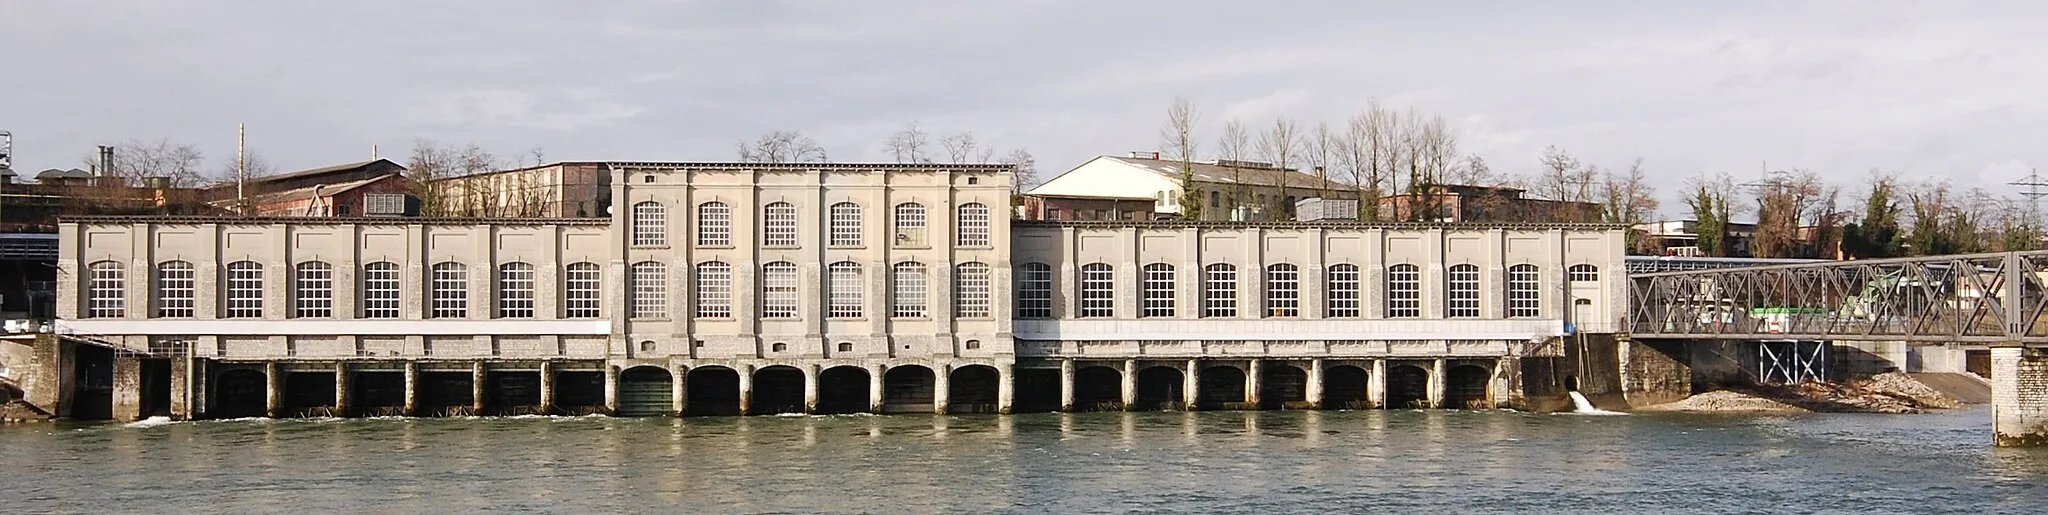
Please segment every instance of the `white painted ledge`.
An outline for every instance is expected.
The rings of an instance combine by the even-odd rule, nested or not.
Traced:
[[[137,335],[160,336],[273,336],[351,335],[374,336],[457,336],[480,335],[514,336],[531,335],[610,335],[610,322],[606,320],[57,320],[55,330],[60,334],[116,336]]]
[[[1524,341],[1565,335],[1564,322],[1556,319],[1433,320],[1273,319],[1078,319],[1074,320],[1014,320],[1014,333],[1017,340],[1258,340],[1262,341],[1401,340],[1503,340]]]

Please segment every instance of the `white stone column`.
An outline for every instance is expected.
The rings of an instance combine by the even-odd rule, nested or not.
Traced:
[[[1199,360],[1191,359],[1187,361],[1183,395],[1186,410],[1193,411],[1198,409],[1199,391],[1199,375],[1200,371]]]
[[[551,360],[540,361],[539,408],[540,414],[546,415],[554,413],[555,397],[555,363]]]
[[[1441,409],[1447,407],[1444,405],[1447,382],[1444,376],[1446,372],[1446,360],[1442,358],[1436,358],[1433,363],[1428,382],[1428,406],[1432,409]]]
[[[1060,393],[1060,412],[1071,412],[1075,409],[1076,365],[1072,359],[1062,359],[1060,363],[1061,388]]]
[[[687,388],[689,367],[679,364],[672,364],[670,370],[672,377],[672,384],[671,399],[673,410],[679,417],[687,414]]]
[[[349,366],[348,362],[336,362],[335,367],[335,411],[334,416],[343,417],[350,417],[350,402],[349,393],[351,381]]]
[[[870,381],[869,388],[869,412],[879,414],[884,412],[885,398],[884,376],[886,372],[886,366],[878,364],[869,366]]]
[[[996,366],[999,375],[997,409],[998,414],[1009,414],[1013,412],[1014,396],[1014,387],[1016,380],[1014,372],[1014,365],[1007,363],[1001,363]]]
[[[408,416],[417,416],[418,382],[419,367],[417,361],[406,361],[404,368],[404,388],[403,415]]]
[[[472,415],[482,416],[486,407],[487,391],[487,377],[486,366],[483,361],[474,361],[472,365]],[[608,370],[607,379],[607,413],[616,408],[616,368]]]
[[[604,410],[607,415],[611,415],[615,413],[618,406],[618,394],[619,370],[617,366],[606,364],[604,370]],[[478,363],[478,369],[481,370],[482,364]]]
[[[1121,393],[1122,409],[1126,411],[1134,410],[1137,400],[1137,370],[1136,359],[1126,359],[1123,365],[1123,371],[1121,379]]]
[[[1247,365],[1245,392],[1244,402],[1252,405],[1252,409],[1259,409],[1262,399],[1261,385],[1263,372],[1263,359],[1250,359]]]
[[[948,414],[950,405],[950,375],[952,368],[952,364],[940,364],[934,370],[934,398],[933,413],[942,415]]]
[[[741,416],[752,414],[752,403],[754,391],[754,364],[739,365],[739,408]]]
[[[1386,359],[1372,359],[1370,376],[1368,380],[1368,401],[1369,405],[1376,408],[1385,409],[1389,408],[1387,404],[1386,380],[1387,366]]]
[[[268,362],[263,365],[266,378],[266,416],[276,418],[280,416],[284,382],[280,368],[276,362]]]
[[[1323,377],[1325,364],[1323,358],[1314,358],[1310,360],[1305,389],[1305,399],[1310,405],[1310,409],[1322,409],[1324,401]]]
[[[819,366],[815,364],[809,364],[801,367],[804,378],[803,412],[807,414],[813,414],[817,412],[819,397]]]

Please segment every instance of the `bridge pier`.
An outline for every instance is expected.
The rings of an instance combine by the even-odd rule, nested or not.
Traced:
[[[2018,346],[2003,346],[1991,348],[1991,367],[1994,444],[2001,447],[2048,446],[2048,349],[2035,349]]]

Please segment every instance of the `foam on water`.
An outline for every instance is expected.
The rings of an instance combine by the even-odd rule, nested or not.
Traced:
[[[1572,391],[1568,393],[1574,405],[1574,410],[1573,414],[1586,415],[1626,415],[1626,413],[1605,410],[1599,409],[1592,404],[1590,400],[1577,391]]]
[[[142,420],[126,424],[125,427],[134,428],[145,428],[162,426],[174,423],[169,417],[163,416],[153,416]]]

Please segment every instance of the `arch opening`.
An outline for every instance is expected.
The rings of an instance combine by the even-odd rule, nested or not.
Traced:
[[[286,373],[283,412],[283,416],[302,417],[340,416],[334,409],[336,405],[336,373],[332,371],[304,371]]]
[[[935,399],[935,374],[931,369],[917,365],[904,365],[889,368],[884,374],[884,402],[883,411],[891,413],[928,413],[933,410]]]
[[[1201,409],[1243,409],[1246,397],[1246,377],[1244,372],[1236,367],[1219,365],[1203,368],[1200,373],[1199,382],[1198,403]]]
[[[540,385],[540,375],[538,371],[526,371],[494,370],[486,373],[486,409],[489,414],[503,416],[546,414],[541,404]],[[621,383],[621,392],[625,391],[625,382],[622,374]],[[623,406],[624,400],[622,396],[621,401]]]
[[[266,416],[267,407],[267,378],[263,371],[251,369],[237,369],[221,372],[212,385],[211,409],[209,415],[214,418],[241,418]]]
[[[1265,363],[1261,369],[1260,388],[1260,409],[1303,409],[1309,407],[1307,400],[1307,372],[1301,368],[1289,363]]]
[[[359,371],[352,373],[349,386],[349,416],[404,416],[405,395],[404,373],[389,371]]]
[[[1323,378],[1323,407],[1327,409],[1367,409],[1371,407],[1370,402],[1369,372],[1362,367],[1350,365],[1338,365],[1325,368]]]
[[[686,414],[691,415],[737,415],[740,411],[740,389],[738,372],[730,368],[718,366],[707,366],[690,369],[686,374]]]
[[[866,369],[852,366],[841,366],[823,370],[819,376],[819,400],[816,413],[827,414],[841,414],[865,412],[869,409],[871,402],[869,391],[871,376]]]
[[[1074,411],[1084,411],[1121,410],[1121,391],[1122,373],[1116,369],[1104,366],[1086,366],[1077,370],[1075,380]]]
[[[948,394],[949,411],[957,413],[996,413],[1001,378],[999,371],[992,367],[984,365],[968,365],[953,369],[949,377]]]
[[[1059,369],[1037,368],[1021,368],[1013,370],[1013,413],[1051,412],[1059,410],[1062,395],[1060,373]]]
[[[474,415],[474,374],[470,371],[420,371],[415,385],[417,398],[417,415],[438,417],[453,416]]]
[[[753,396],[749,414],[803,413],[805,406],[805,377],[803,371],[793,367],[777,365],[759,368],[753,372]]]
[[[1491,373],[1486,367],[1469,364],[1465,364],[1452,367],[1446,371],[1446,378],[1444,407],[1454,409],[1486,409],[1492,407],[1489,385],[1491,378]]]
[[[618,379],[617,413],[621,416],[632,416],[636,417],[672,415],[675,411],[673,404],[673,374],[667,369],[654,366],[636,366],[621,372]]]
[[[580,416],[601,413],[605,403],[604,382],[604,373],[597,371],[556,371],[554,383],[555,391],[552,408],[556,413],[574,416]]]
[[[1391,409],[1422,409],[1428,407],[1428,395],[1429,371],[1421,366],[1405,364],[1388,367],[1387,376],[1386,408]]]
[[[1139,370],[1137,378],[1136,406],[1131,408],[1142,410],[1163,410],[1182,409],[1185,399],[1184,395],[1185,375],[1180,370],[1169,366],[1154,366]]]

